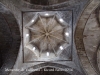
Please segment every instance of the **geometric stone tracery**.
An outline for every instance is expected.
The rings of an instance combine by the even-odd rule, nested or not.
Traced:
[[[41,57],[41,53],[42,54],[46,52],[47,56],[51,55],[48,53],[51,53],[55,55],[56,57],[60,55],[58,54],[62,53],[58,51],[60,50],[58,49],[62,50],[64,49],[63,45],[69,44],[69,40],[66,39],[66,37],[70,38],[67,36],[71,35],[67,32],[66,34],[66,29],[70,27],[67,25],[61,24],[65,21],[63,19],[59,18],[58,19],[58,15],[59,14],[55,13],[52,15],[51,15],[48,13],[42,14],[42,15],[39,13],[38,13],[36,18],[31,21],[32,23],[29,25],[25,25],[24,29],[25,27],[26,31],[27,29],[29,33],[25,35],[29,37],[29,39],[27,43],[26,42],[25,47],[30,49],[28,46],[28,45],[32,44],[30,45],[34,48],[31,48],[31,50],[33,49],[33,51],[36,50],[38,51],[38,55],[37,56]]]

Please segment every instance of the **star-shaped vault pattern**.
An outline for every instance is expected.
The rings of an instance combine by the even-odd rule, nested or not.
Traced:
[[[39,56],[41,56],[41,53],[46,52],[53,52],[55,55],[56,57],[57,55],[56,51],[57,53],[57,48],[59,48],[59,46],[63,43],[68,43],[65,39],[64,32],[66,28],[66,27],[62,25],[57,21],[56,14],[52,16],[48,17],[44,17],[38,14],[38,18],[33,24],[29,26],[26,26],[24,27],[30,31],[30,40],[28,44],[26,45],[31,44],[33,44],[38,48],[39,52]]]

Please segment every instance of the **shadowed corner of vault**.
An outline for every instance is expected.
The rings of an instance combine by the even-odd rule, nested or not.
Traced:
[[[30,62],[39,61],[43,62],[50,61],[70,61],[71,59],[72,54],[71,53],[72,45],[71,47],[72,43],[71,44],[72,35],[71,26],[63,19],[57,11],[45,11],[43,12],[27,12],[22,14],[23,16],[23,27],[22,25],[23,29],[22,31],[23,33],[23,58],[24,62]],[[64,11],[62,12],[69,13],[69,11],[68,11]],[[71,13],[70,16],[72,16]]]

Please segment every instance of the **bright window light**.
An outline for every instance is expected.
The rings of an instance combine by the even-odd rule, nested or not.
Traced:
[[[60,49],[63,50],[63,48],[64,47],[60,46]]]
[[[46,12],[45,16],[49,16],[48,12],[47,14]]]
[[[64,34],[67,36],[69,36],[69,33],[67,32]]]
[[[32,50],[35,51],[36,48],[34,46]]]
[[[26,37],[30,36],[28,35],[30,34],[26,34]]]
[[[35,20],[30,21],[33,23],[34,21]]]
[[[60,22],[64,22],[64,20],[60,18],[59,20]]]
[[[49,54],[51,53],[47,52],[47,56],[51,55]]]

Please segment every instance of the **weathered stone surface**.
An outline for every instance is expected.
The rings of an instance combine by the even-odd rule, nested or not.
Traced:
[[[73,12],[73,35],[75,35],[75,37],[74,39],[73,37],[73,42],[75,38],[75,45],[74,43],[73,46],[73,60],[71,61],[61,62],[47,63],[41,62],[27,63],[23,63],[22,46],[22,44],[21,44],[18,57],[15,64],[13,68],[17,68],[20,69],[22,68],[27,69],[31,67],[35,67],[37,70],[40,66],[42,69],[45,65],[46,67],[50,66],[55,67],[60,67],[58,68],[64,69],[68,67],[74,68],[74,71],[69,73],[72,75],[98,75],[96,71],[95,67],[93,68],[94,65],[92,64],[94,61],[93,62],[93,57],[96,55],[94,54],[96,50],[95,50],[97,46],[96,47],[98,40],[94,39],[95,38],[99,38],[99,32],[98,34],[99,29],[96,24],[95,22],[94,15],[95,17],[94,13],[91,18],[94,18],[88,24],[87,21],[89,18],[91,13],[96,9],[99,4],[100,1],[98,0],[70,0],[67,2],[66,2],[59,4],[47,6],[37,5],[32,5],[23,1],[24,0],[0,0],[0,2],[6,6],[14,15],[17,21],[17,23],[15,25],[18,23],[20,30],[21,35],[22,33],[22,11],[26,11],[43,10],[72,10]],[[13,23],[9,21],[10,27],[15,27],[10,31],[13,31],[13,39],[14,39],[16,43],[16,41],[20,40],[19,37],[18,27],[13,25]],[[25,71],[23,72],[11,72],[11,74],[9,75],[26,75],[30,74]],[[14,47],[15,43],[13,43],[13,48],[19,48],[19,46],[15,46]],[[9,15],[6,14],[5,17],[10,20]],[[2,13],[8,13],[4,11],[3,11]],[[66,17],[64,17],[67,23],[67,21]],[[87,6],[84,9],[84,7],[86,4]],[[65,15],[67,15],[63,13],[63,17]],[[98,52],[98,57],[99,57],[99,53]],[[99,58],[98,59],[98,64],[99,62]],[[84,33],[85,35],[83,35],[83,31]],[[85,27],[86,29],[85,28],[85,33],[84,30]],[[83,12],[83,13],[80,12],[84,11]],[[90,23],[91,23],[93,24],[91,25]],[[83,70],[84,68],[85,72]],[[84,42],[83,40],[84,37]],[[92,67],[91,64],[93,65]],[[3,7],[2,9],[4,9]],[[13,21],[15,21],[14,19]],[[77,24],[77,28],[76,26]],[[76,48],[75,46],[76,44]],[[17,54],[16,52],[15,54]],[[79,59],[78,57],[79,55]],[[85,26],[86,24],[86,27]],[[17,37],[17,40],[16,39]],[[94,41],[91,41],[92,40]]]

